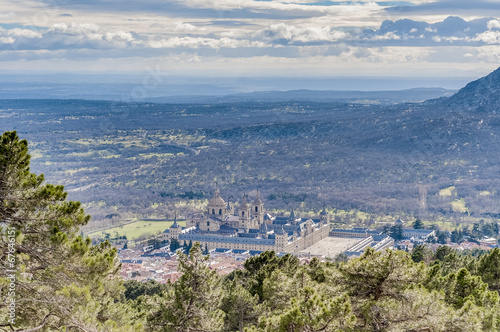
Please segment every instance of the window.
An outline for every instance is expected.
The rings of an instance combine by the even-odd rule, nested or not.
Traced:
[[[212,214],[215,214],[215,210],[213,208],[212,210]]]
[[[223,214],[222,213],[222,209],[219,209],[219,215]]]
[[[244,217],[245,216],[245,212],[243,210],[242,212],[242,217]]]
[[[258,212],[258,206],[255,207],[255,212]]]

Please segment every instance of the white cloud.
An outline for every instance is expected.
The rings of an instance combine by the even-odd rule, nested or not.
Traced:
[[[487,44],[496,44],[500,43],[500,31],[489,31],[482,33],[477,35],[477,36],[474,40],[483,42]]]
[[[0,44],[13,44],[15,41],[15,39],[11,37],[0,37]]]
[[[174,26],[174,31],[178,32],[182,32],[187,33],[195,31],[199,29],[194,25],[190,24],[191,23],[176,22],[176,23]]]
[[[42,38],[42,34],[41,32],[28,29],[25,29],[15,28],[14,29],[10,29],[7,33],[11,36],[17,37],[34,38]]]
[[[162,39],[157,41],[149,41],[147,44],[148,47],[155,48],[191,48],[195,49],[200,48],[210,48],[214,49],[225,48],[254,47],[263,47],[266,45],[264,43],[256,41],[241,40],[228,38],[229,37],[216,38],[194,37],[187,36],[185,37],[174,37],[166,39]]]
[[[488,22],[488,29],[500,29],[500,21],[496,20],[492,20]]]

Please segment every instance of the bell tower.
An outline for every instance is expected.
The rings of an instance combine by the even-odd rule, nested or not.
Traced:
[[[322,225],[328,225],[330,222],[330,216],[326,210],[326,206],[324,205],[323,209],[320,214],[320,221]]]
[[[240,205],[239,210],[240,227],[243,228],[248,228],[250,227],[251,215],[251,209],[250,205],[247,204],[247,198],[245,194]]]
[[[252,217],[256,219],[257,223],[256,227],[259,227],[264,221],[264,212],[263,203],[261,199],[260,200],[260,195],[259,190],[257,190],[257,194],[254,201],[252,205],[251,212]]]

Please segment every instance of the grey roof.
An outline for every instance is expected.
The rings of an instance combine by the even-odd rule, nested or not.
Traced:
[[[260,235],[257,233],[238,233],[238,237],[251,238],[256,238]]]
[[[141,260],[123,260],[120,262],[125,263],[138,264],[142,264],[143,261]]]
[[[416,229],[403,229],[403,233],[407,232],[408,233],[415,233],[425,235],[431,234],[434,230]]]
[[[373,240],[377,242],[379,242],[385,239],[389,238],[389,236],[385,234],[381,234],[379,235],[372,235]]]
[[[237,232],[237,229],[231,227],[227,225],[223,225],[219,227],[219,232],[225,234],[231,234]]]
[[[341,232],[355,234],[364,234],[364,233],[377,235],[381,233],[380,232],[372,230],[368,230],[358,228],[356,229],[332,229],[331,232]]]
[[[290,220],[294,221],[296,218],[295,214],[293,208],[289,217],[289,221]]]
[[[248,250],[240,249],[233,249],[232,252],[236,254],[245,254],[250,252]]]
[[[286,234],[283,228],[283,226],[275,232],[277,235],[282,235]]]
[[[240,237],[218,236],[219,235],[205,234],[190,233],[184,234],[179,235],[179,240],[196,241],[210,242],[229,243],[247,244],[262,245],[269,245],[271,246],[275,244],[274,239],[249,238]]]
[[[176,218],[173,224],[172,224],[170,228],[180,228],[180,225],[178,224]]]
[[[276,218],[273,222],[272,224],[279,225],[284,225],[288,223],[289,222],[288,218],[284,219],[279,218],[281,219]]]

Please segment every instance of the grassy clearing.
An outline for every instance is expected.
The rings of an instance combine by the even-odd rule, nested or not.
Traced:
[[[453,186],[446,188],[440,190],[439,195],[442,197],[449,197],[455,194],[455,187]]]
[[[452,209],[455,212],[464,213],[468,211],[465,201],[462,197],[460,200],[456,200],[451,203]]]
[[[172,221],[139,221],[119,227],[116,227],[106,230],[88,234],[89,237],[94,238],[104,237],[105,233],[109,233],[113,239],[115,236],[126,236],[130,240],[136,239],[142,235],[147,233],[154,234],[158,234],[162,232],[166,229],[170,227],[173,223]],[[185,226],[186,222],[184,221],[178,221],[179,225]]]
[[[423,223],[426,229],[430,228],[430,226],[435,225],[437,225],[441,231],[453,231],[456,227],[453,222],[447,221],[423,221]],[[405,226],[408,228],[412,228],[413,226],[411,223]]]

